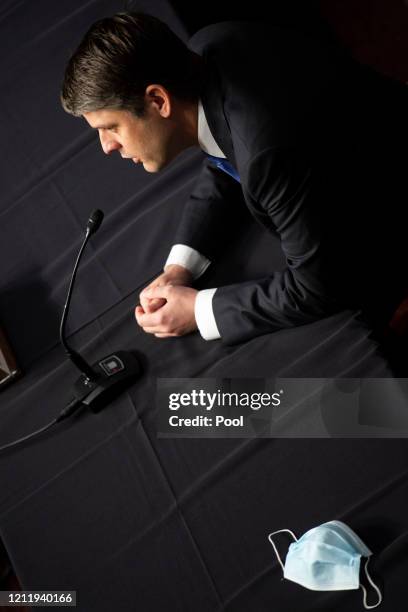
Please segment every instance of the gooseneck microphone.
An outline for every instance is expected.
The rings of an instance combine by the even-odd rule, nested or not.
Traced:
[[[60,340],[65,349],[68,356],[77,368],[91,380],[95,379],[98,375],[91,367],[82,357],[68,345],[65,336],[65,329],[67,317],[71,301],[72,293],[80,260],[90,236],[96,233],[102,223],[104,215],[101,210],[96,209],[91,214],[88,221],[85,236],[77,257],[71,277],[60,325]]]
[[[135,381],[141,372],[139,362],[133,353],[121,350],[104,357],[92,366],[76,351],[71,348],[67,342],[65,335],[65,328],[74,285],[79,264],[88,240],[100,227],[104,216],[102,211],[97,209],[93,211],[89,218],[84,239],[79,251],[74,267],[70,282],[61,320],[60,331],[60,339],[70,360],[80,371],[81,375],[74,385],[74,398],[62,414],[64,419],[71,410],[70,406],[81,404],[86,406],[97,412]]]
[[[133,353],[121,350],[107,356],[91,366],[80,354],[69,346],[65,336],[65,327],[79,263],[90,236],[98,230],[103,220],[103,212],[97,209],[92,212],[87,224],[85,236],[77,257],[71,277],[60,325],[60,340],[70,360],[80,371],[81,375],[75,383],[73,396],[69,402],[52,421],[37,430],[4,445],[0,446],[0,452],[14,447],[43,433],[71,415],[81,407],[90,407],[94,412],[98,412],[127,388],[134,383],[141,373],[139,362]]]

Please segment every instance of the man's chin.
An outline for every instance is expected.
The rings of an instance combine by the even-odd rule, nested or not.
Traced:
[[[158,172],[163,168],[168,165],[168,162],[164,162],[160,163],[156,162],[142,162],[145,171],[149,173],[156,173]]]
[[[144,170],[149,173],[154,173],[158,172],[158,169],[156,165],[154,166],[151,164],[147,164],[143,163]]]

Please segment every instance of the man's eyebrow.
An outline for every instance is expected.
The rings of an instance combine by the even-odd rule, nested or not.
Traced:
[[[111,123],[107,124],[103,124],[95,126],[91,126],[93,130],[94,129],[110,129],[115,128],[119,125],[116,123]]]

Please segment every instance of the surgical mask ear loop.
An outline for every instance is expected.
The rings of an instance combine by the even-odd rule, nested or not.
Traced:
[[[372,605],[367,604],[367,591],[365,587],[360,583],[360,587],[362,588],[363,592],[363,604],[366,610],[367,609],[371,609],[375,608],[381,604],[382,600],[382,595],[380,589],[375,584],[371,578],[368,572],[367,566],[369,561],[369,557],[368,557],[364,566],[365,573],[369,582],[375,590],[377,593],[378,597],[378,601],[376,604]]]
[[[273,541],[271,536],[275,535],[275,534],[283,532],[287,532],[291,534],[295,541],[298,541],[298,539],[291,530],[287,529],[280,529],[282,530],[275,531],[268,535],[268,538],[273,547],[274,551],[283,571],[284,571],[284,565],[279,554],[275,544]]]

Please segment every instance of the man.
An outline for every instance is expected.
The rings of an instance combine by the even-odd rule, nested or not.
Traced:
[[[101,20],[91,27],[67,66],[61,100],[66,111],[83,118],[98,132],[104,153],[119,152],[121,156],[142,164],[147,172],[158,172],[189,146],[199,146],[207,154],[197,184],[186,205],[175,242],[161,275],[142,291],[135,315],[140,327],[159,338],[184,335],[198,328],[205,340],[220,338],[228,345],[279,329],[308,323],[346,307],[361,308],[375,325],[384,325],[403,296],[406,286],[403,271],[403,230],[397,215],[399,201],[403,202],[403,164],[394,152],[396,133],[401,135],[406,95],[402,88],[297,34],[260,23],[226,22],[209,26],[195,34],[187,48],[162,22],[146,14],[128,13]],[[243,200],[257,221],[279,236],[288,268],[256,281],[199,291],[190,287],[220,255],[225,238],[237,228]]]

